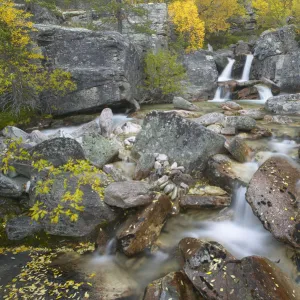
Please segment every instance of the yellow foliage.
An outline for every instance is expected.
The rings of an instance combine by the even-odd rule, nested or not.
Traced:
[[[258,23],[262,26],[267,28],[272,26],[274,27],[284,25],[288,16],[293,16],[293,11],[298,10],[300,0],[252,0],[253,7],[256,11],[258,18]]]
[[[187,0],[185,1],[176,1],[170,4],[168,9],[170,17],[172,21],[176,27],[176,31],[187,40],[188,44],[187,48],[187,52],[196,50],[202,48],[205,35],[205,25],[203,21],[199,18],[198,11],[197,7],[194,0]]]
[[[205,28],[206,32],[210,32],[211,33],[221,31],[225,31],[230,28],[230,24],[228,21],[231,17],[243,15],[245,11],[244,7],[236,0],[213,0],[215,1],[209,0],[195,0],[198,8],[200,18],[205,24]]]

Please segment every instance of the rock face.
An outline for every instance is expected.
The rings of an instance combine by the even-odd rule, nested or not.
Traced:
[[[270,112],[277,114],[284,115],[300,115],[300,94],[291,94],[289,95],[282,95],[273,97],[268,99],[265,105],[265,109]]]
[[[199,50],[184,56],[183,63],[187,71],[187,75],[189,84],[190,84],[185,92],[185,98],[188,100],[207,100],[208,98],[212,98],[214,94],[217,87],[218,74],[217,67],[211,52]]]
[[[165,113],[154,111],[147,115],[144,121],[142,131],[137,135],[136,142],[133,149],[133,153],[163,153],[167,154],[172,163],[175,161],[186,168],[187,173],[195,173],[199,171],[203,171],[206,166],[207,161],[209,157],[217,153],[220,153],[223,149],[225,138],[217,134],[194,122],[185,119],[173,113]]]
[[[250,183],[246,196],[247,200],[251,206],[255,215],[260,219],[266,229],[270,231],[276,238],[297,248],[300,248],[300,235],[299,231],[300,227],[300,219],[299,212],[300,212],[297,200],[299,200],[300,194],[297,188],[297,183],[300,177],[300,169],[285,157],[272,157],[265,162],[254,175]]]
[[[300,92],[300,65],[298,61],[300,50],[297,40],[297,35],[294,25],[289,25],[276,30],[270,30],[263,33],[258,40],[254,49],[254,55],[255,57],[251,71],[251,78],[259,79],[265,77],[275,82],[283,92]]]
[[[70,71],[73,79],[77,85],[77,90],[61,98],[54,100],[54,97],[43,97],[43,111],[47,111],[50,107],[55,107],[53,114],[59,115],[77,112],[93,111],[108,106],[112,107],[131,106],[137,96],[137,89],[138,83],[141,79],[141,62],[138,53],[132,44],[123,36],[116,32],[96,32],[81,28],[70,28],[51,25],[36,25],[37,30],[36,39],[38,44],[42,49],[43,53],[51,64],[55,67],[61,68]]]
[[[78,142],[73,139],[67,138],[53,138],[55,139],[47,140],[32,148],[31,153],[36,155],[40,159],[44,159],[51,163],[56,167],[67,163],[71,159],[77,160],[85,159],[84,153],[82,148]]]
[[[109,205],[124,208],[128,208],[132,207],[141,206],[151,203],[155,196],[155,195],[151,190],[151,186],[145,182],[135,181],[127,181],[123,182],[116,182],[112,183],[105,189],[105,193],[104,202]]]
[[[172,206],[169,196],[162,196],[156,201],[155,201],[137,214],[134,215],[128,218],[126,222],[122,226],[118,232],[117,235],[118,242],[122,250],[127,256],[131,256],[141,252],[148,247],[150,247],[159,235],[168,216],[171,212]]]
[[[46,180],[47,175],[40,174],[32,184],[30,195],[30,204],[33,205],[37,200],[43,203],[45,209],[48,213],[44,218],[40,220],[44,230],[48,233],[53,235],[75,237],[84,237],[91,233],[98,225],[115,220],[118,216],[117,212],[116,212],[106,204],[97,192],[95,192],[89,184],[83,185],[79,188],[83,193],[82,200],[79,205],[84,207],[83,211],[75,211],[78,215],[78,219],[76,222],[72,222],[68,216],[62,213],[59,217],[57,224],[50,221],[50,213],[60,204],[65,211],[70,208],[70,203],[61,201],[66,192],[65,185],[66,179],[68,191],[73,195],[77,188],[80,176],[72,176],[68,173],[63,173],[58,175],[54,176],[52,185],[48,194],[42,194],[36,195],[35,190],[36,186],[36,182]],[[99,174],[100,180],[105,180],[101,174]],[[85,174],[80,175],[85,177]]]
[[[147,286],[143,300],[166,300],[170,299],[175,300],[201,300],[203,299],[197,292],[187,277],[183,272],[174,272],[168,274],[164,277],[154,281]]]
[[[270,300],[277,299],[297,299],[300,297],[299,288],[273,263],[265,258],[254,256],[245,257],[241,260],[236,259],[219,244],[215,242],[207,242],[191,238],[185,238],[179,244],[179,248],[183,257],[185,262],[184,271],[195,287],[204,298],[212,300],[219,299],[234,300],[247,299],[251,300],[260,299],[266,299]]]

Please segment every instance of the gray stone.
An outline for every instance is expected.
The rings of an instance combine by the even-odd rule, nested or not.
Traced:
[[[284,115],[300,115],[300,92],[299,94],[281,95],[273,97],[268,99],[265,105],[265,110],[266,110],[272,113]]]
[[[113,107],[132,107],[135,99],[139,99],[137,89],[140,84],[142,73],[141,59],[135,47],[123,36],[117,32],[113,32],[93,31],[81,28],[70,28],[51,25],[34,25],[38,30],[35,35],[38,44],[42,49],[43,53],[51,63],[51,67],[56,67],[71,71],[72,78],[77,85],[77,90],[59,98],[44,96],[42,103],[42,111],[48,111],[52,108],[52,113],[56,115],[60,115],[77,112],[92,112],[108,106]]]
[[[73,176],[68,173],[62,173],[58,175],[53,175],[44,173],[46,174],[38,174],[32,182],[32,186],[30,192],[30,205],[34,205],[38,201],[43,203],[43,207],[48,213],[45,217],[40,220],[44,230],[50,234],[59,236],[82,237],[89,235],[99,225],[115,221],[119,214],[106,204],[105,204],[101,195],[97,192],[95,192],[90,184],[81,185],[79,189],[83,192],[82,200],[79,205],[84,207],[84,211],[75,211],[78,216],[77,222],[72,222],[68,216],[64,214],[60,214],[57,224],[52,222],[51,223],[50,214],[58,205],[61,205],[63,210],[66,211],[71,208],[69,201],[63,202],[62,198],[68,190],[73,195],[78,187],[78,182],[80,179],[89,174],[82,174],[77,176]],[[35,194],[36,182],[46,180],[50,177],[53,181],[48,194]],[[101,173],[96,175],[104,186],[108,181],[105,174]],[[65,187],[67,181],[67,191]]]
[[[212,131],[218,134],[220,134],[222,130],[222,126],[217,124],[215,124],[207,126],[207,129]]]
[[[174,108],[185,110],[192,111],[197,111],[198,109],[198,107],[190,102],[181,97],[175,97],[174,96],[173,101]]]
[[[266,229],[270,231],[276,238],[285,243],[292,245],[293,247],[300,248],[300,212],[297,199],[300,197],[300,192],[297,186],[300,176],[300,168],[291,160],[285,157],[270,157],[259,169],[254,175],[249,185],[246,195],[246,199],[251,206],[255,215],[258,217]]]
[[[136,154],[161,152],[167,154],[167,155],[171,161],[175,161],[180,165],[184,166],[188,174],[189,173],[196,173],[205,169],[209,157],[215,154],[223,151],[224,147],[225,138],[208,130],[201,125],[178,116],[176,114],[153,111],[154,112],[149,113],[144,120],[142,131],[137,135],[136,142],[133,148],[133,153]]]
[[[199,195],[187,195],[180,199],[180,205],[182,208],[189,209],[201,209],[205,208],[216,209],[224,208],[229,206],[231,202],[231,197],[227,196],[219,196]]]
[[[93,134],[100,134],[101,132],[100,126],[99,126],[98,122],[94,120],[94,121],[89,122],[83,125],[79,128],[71,133],[71,136],[76,139],[80,138],[81,137],[86,134],[92,133]]]
[[[101,134],[105,137],[109,137],[112,132],[113,126],[113,113],[111,109],[109,108],[105,108],[101,113],[99,119],[99,123],[101,130]]]
[[[236,133],[236,128],[232,127],[226,127],[221,129],[221,134],[226,135],[235,135]]]
[[[56,13],[53,11],[44,6],[42,6],[37,3],[32,2],[27,5],[29,9],[29,10],[32,14],[32,20],[34,23],[41,24],[45,24],[58,25],[62,23],[63,21],[62,13],[59,13],[59,11],[57,7],[56,9]]]
[[[112,183],[105,189],[105,193],[104,202],[109,205],[118,207],[123,208],[128,208],[147,205],[151,203],[155,196],[155,195],[151,190],[151,186],[145,182],[135,181],[128,181],[124,182],[116,182]]]
[[[211,113],[209,113],[202,116],[196,119],[194,119],[194,121],[202,125],[206,126],[218,123],[221,124],[225,119],[225,118],[224,114],[215,112]]]
[[[126,122],[121,128],[122,128],[124,134],[137,134],[141,129],[141,125],[130,122]]]
[[[6,126],[2,131],[2,135],[7,138],[14,139],[19,139],[21,138],[23,142],[24,142],[30,138],[29,134],[22,130],[16,127],[12,126]]]
[[[134,179],[137,180],[141,180],[147,177],[150,173],[154,166],[155,160],[155,158],[154,154],[149,153],[145,153],[144,155],[143,153],[137,163],[137,165],[135,171]]]
[[[85,159],[84,153],[82,148],[78,142],[72,139],[68,138],[56,138],[49,140],[47,140],[34,147],[29,152],[40,159],[44,159],[51,163],[56,167],[66,164],[70,159],[76,160]]]
[[[187,71],[187,77],[188,77],[186,90],[184,93],[184,98],[188,100],[206,100],[213,97],[217,87],[218,73],[216,64],[211,52],[203,50],[199,50],[188,54],[184,54],[183,63]]]
[[[12,178],[14,179],[4,176],[1,172],[0,174],[0,196],[2,197],[19,198],[25,190],[24,185],[28,181],[26,178],[22,177],[18,177]]]
[[[127,220],[121,227],[117,232],[117,236],[118,242],[123,252],[128,256],[132,256],[141,252],[152,245],[159,235],[168,217],[172,210],[172,205],[169,196],[160,196],[157,200],[138,213],[131,216]]]
[[[104,137],[98,134],[87,134],[82,137],[82,147],[86,158],[94,165],[101,168],[106,164],[111,162],[118,156],[119,150],[118,146],[115,142]]]
[[[283,115],[273,115],[275,116],[269,115],[265,115],[263,120],[268,123],[286,124],[292,123],[294,122],[290,117]]]
[[[226,144],[225,145],[226,149],[228,150],[235,160],[236,160],[241,163],[243,163],[250,160],[250,156],[252,152],[251,148],[250,148],[244,140],[238,137],[235,137]]]
[[[233,127],[237,129],[237,130],[248,131],[256,127],[256,122],[254,119],[247,116],[226,116],[223,122],[222,123],[223,127]]]
[[[42,228],[41,224],[33,220],[28,216],[21,216],[14,218],[7,221],[5,229],[6,231],[7,236],[9,240],[21,240],[25,238],[33,235],[38,232],[42,230]]]
[[[48,140],[48,137],[44,134],[38,130],[35,130],[31,132],[29,136],[29,139],[33,142],[37,144],[38,144],[46,140]]]
[[[231,101],[225,101],[227,102],[223,103],[220,105],[223,110],[239,110],[243,109],[242,106],[235,102]]]
[[[242,116],[247,116],[252,118],[256,120],[262,120],[264,118],[265,114],[265,112],[263,110],[259,109],[246,109],[244,110],[239,110],[238,113]]]
[[[251,48],[249,44],[243,41],[238,41],[238,43],[236,45],[235,50],[235,54],[236,56],[243,55],[251,54]]]

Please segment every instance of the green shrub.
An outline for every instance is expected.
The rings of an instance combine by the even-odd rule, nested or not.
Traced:
[[[157,89],[161,90],[164,95],[174,93],[178,93],[182,92],[183,88],[181,81],[186,78],[186,74],[183,65],[178,62],[177,55],[173,54],[169,51],[160,50],[158,53],[154,53],[150,52],[146,55],[145,60],[145,67],[146,81],[145,79],[146,86],[149,90],[153,90]]]

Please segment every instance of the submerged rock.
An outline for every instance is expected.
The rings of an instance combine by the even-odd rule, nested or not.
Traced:
[[[184,271],[195,287],[204,298],[212,300],[218,299],[235,300],[247,299],[251,300],[262,299],[266,299],[270,300],[277,299],[298,299],[300,296],[299,288],[273,263],[265,258],[254,256],[246,257],[240,260],[234,257],[219,244],[215,242],[208,242],[192,238],[185,238],[179,242],[179,248],[185,262],[184,267]]]
[[[143,300],[170,300],[168,299],[177,300],[199,300],[203,299],[197,292],[191,282],[183,272],[173,272],[168,274],[162,278],[156,280],[149,284],[145,292]]]
[[[198,109],[198,107],[190,102],[181,97],[174,97],[173,102],[174,108],[179,109],[190,111],[197,111]]]
[[[235,137],[225,145],[226,149],[228,150],[235,160],[236,160],[241,163],[248,161],[252,152],[251,148],[250,148],[244,140],[238,137]]]
[[[127,181],[123,182],[113,182],[105,189],[105,193],[104,202],[109,205],[118,207],[123,208],[128,208],[147,205],[147,204],[151,203],[155,196],[155,195],[151,190],[151,186],[145,182],[135,181]]]
[[[290,94],[288,95],[281,95],[269,98],[266,103],[265,106],[265,110],[266,110],[272,113],[284,115],[300,115],[300,94]]]
[[[142,131],[137,135],[136,142],[133,148],[133,154],[140,153],[163,153],[167,154],[170,161],[175,161],[180,165],[184,166],[187,173],[196,173],[205,169],[209,157],[224,150],[224,146],[225,138],[208,130],[199,124],[182,118],[172,113],[166,113],[154,111],[147,115],[144,121]]]
[[[251,206],[255,215],[258,217],[266,229],[270,231],[276,238],[283,242],[288,243],[296,248],[300,248],[300,215],[299,202],[300,192],[297,186],[300,176],[300,168],[290,160],[284,157],[272,157],[265,162],[254,175],[249,185],[246,196],[247,201]]]
[[[286,124],[293,123],[293,120],[287,116],[281,115],[273,115],[275,116],[269,115],[265,115],[263,120],[268,123]]]
[[[119,245],[123,252],[128,256],[132,256],[136,254],[141,252],[152,245],[152,244],[158,237],[162,229],[169,214],[171,213],[172,209],[171,199],[167,196],[161,196],[151,204],[144,209],[138,213],[128,218],[126,222],[122,226],[117,233],[117,237]]]

